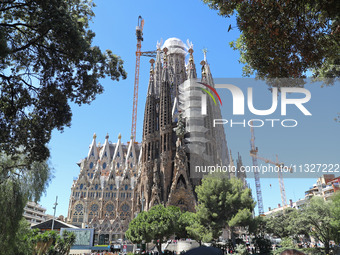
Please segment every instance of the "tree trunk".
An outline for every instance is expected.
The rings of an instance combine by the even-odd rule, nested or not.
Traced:
[[[236,241],[234,233],[234,229],[232,226],[230,229],[231,233],[231,237],[233,246],[235,249],[236,245]]]
[[[324,242],[325,250],[326,255],[330,254],[329,253],[329,247],[330,249],[329,245],[329,241],[328,240]]]
[[[160,240],[159,242],[156,246],[158,250],[159,254],[162,254],[161,245],[162,247],[162,243]]]

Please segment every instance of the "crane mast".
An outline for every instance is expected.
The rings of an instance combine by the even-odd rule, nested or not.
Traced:
[[[269,163],[278,167],[278,177],[280,189],[282,204],[284,206],[288,205],[287,204],[286,193],[285,188],[284,181],[282,173],[282,169],[284,166],[284,164],[283,163],[279,163],[277,154],[276,157],[276,162],[274,162],[268,159],[258,156],[257,153],[252,153],[251,151],[251,156],[261,160],[265,162],[265,163]],[[290,170],[291,172],[291,169]]]
[[[263,205],[262,194],[260,180],[258,169],[257,156],[258,149],[255,146],[255,139],[254,130],[251,122],[251,146],[250,155],[252,156],[252,160],[254,168],[254,175],[257,198],[258,208],[259,215],[263,215],[264,214]]]
[[[138,23],[136,29],[137,44],[136,57],[135,75],[134,86],[133,105],[132,118],[131,137],[132,135],[134,142],[136,138],[136,132],[137,112],[138,98],[139,78],[140,62],[140,58],[142,54],[141,49],[141,43],[143,40],[143,32],[144,20],[140,15],[138,18]]]

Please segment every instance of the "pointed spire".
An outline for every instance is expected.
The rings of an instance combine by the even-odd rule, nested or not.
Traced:
[[[203,49],[204,56],[204,60],[202,60],[200,64],[202,65],[202,82],[214,87],[214,84],[212,76],[210,69],[210,67],[207,61],[206,52],[207,54],[207,49]]]
[[[154,70],[154,88],[155,94],[158,99],[159,96],[161,83],[162,75],[162,60],[161,53],[162,55],[161,47],[161,43],[158,43],[157,46],[157,52],[155,65]]]
[[[107,158],[109,161],[110,157],[110,154],[109,141],[108,142],[109,137],[108,132],[105,138],[105,141],[100,153],[100,160],[104,160],[102,159]]]
[[[136,154],[134,141],[133,140],[133,136],[131,136],[131,138],[127,152],[126,159],[126,168],[131,168],[131,163],[134,167],[137,163]]]
[[[230,165],[234,166],[234,164],[232,156],[232,152],[230,149],[229,157],[230,161]]]
[[[193,52],[194,52],[192,48],[191,47],[188,51],[190,55],[189,58],[189,62],[188,66],[189,64],[188,71],[188,79],[192,79],[197,78],[196,69],[193,56]]]
[[[153,95],[155,94],[154,77],[154,66],[155,60],[153,59],[150,60],[151,65],[150,70],[150,75],[148,89],[148,95]]]
[[[208,82],[206,74],[205,67],[206,62],[207,61],[203,60],[199,63],[202,65],[201,72],[201,82],[204,83],[208,83]]]
[[[167,81],[169,81],[168,63],[168,58],[167,54],[168,50],[165,46],[163,49],[164,54],[163,61],[163,67],[162,78],[162,82]]]
[[[150,70],[150,77],[147,96],[145,106],[145,111],[143,125],[143,139],[144,139],[146,135],[154,132],[156,127],[155,123],[156,119],[156,97],[154,83],[155,83],[154,78],[154,70],[153,65],[155,61],[153,59],[150,60],[151,65]]]
[[[121,134],[119,134],[118,137],[118,141],[117,141],[115,149],[112,160],[112,163],[116,170],[117,172],[120,168],[121,170],[124,166],[124,156],[122,147],[121,138]]]
[[[205,48],[201,51],[203,51],[204,57],[204,61],[207,62],[206,58],[206,54],[208,50]]]
[[[97,160],[98,158],[98,152],[96,144],[96,133],[94,133],[93,138],[93,140],[90,146],[89,152],[88,154],[88,158],[93,157],[94,157],[94,160]]]

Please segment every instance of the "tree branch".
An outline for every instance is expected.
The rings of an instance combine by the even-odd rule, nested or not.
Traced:
[[[18,26],[24,26],[32,29],[34,27],[29,25],[28,24],[22,23],[15,23],[11,24],[5,23],[0,23],[0,26],[8,27],[12,27],[16,28]]]
[[[13,5],[9,7],[1,9],[0,8],[0,12],[3,12],[9,10],[13,8],[20,8],[24,6],[28,6],[28,3],[22,3],[24,4]],[[2,4],[9,4],[9,2],[5,3],[7,2],[3,2]]]
[[[50,29],[47,30],[47,31],[36,38],[32,40],[27,44],[26,45],[16,49],[12,50],[11,54],[12,52],[12,54],[22,50],[24,50],[28,48],[32,45],[34,44],[46,35],[48,34],[46,33],[48,33]]]

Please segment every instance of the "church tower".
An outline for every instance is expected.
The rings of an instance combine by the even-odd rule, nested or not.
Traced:
[[[142,143],[136,143],[134,137],[130,137],[130,141],[123,143],[120,133],[116,143],[110,142],[108,133],[103,144],[97,143],[95,133],[89,148],[87,156],[78,163],[80,170],[78,177],[73,181],[71,192],[67,222],[82,228],[88,227],[95,229],[95,243],[102,244],[108,244],[114,240],[123,239],[130,221],[141,211],[147,211],[153,206],[158,204],[178,206],[181,210],[194,212],[197,202],[195,187],[201,183],[203,174],[196,176],[192,169],[196,166],[222,165],[227,166],[234,163],[229,155],[224,128],[220,125],[212,127],[213,119],[222,119],[219,106],[207,97],[207,115],[202,114],[202,88],[210,89],[215,87],[208,62],[204,51],[204,59],[201,63],[201,72],[197,73],[194,58],[193,44],[187,41],[187,45],[177,38],[170,38],[163,43],[157,43],[156,60],[150,59],[150,74],[146,99],[143,124]],[[246,175],[240,171],[242,164],[242,159],[238,155],[236,177],[241,179],[246,187]]]
[[[162,81],[160,91],[160,111],[159,115],[160,127],[160,149],[161,171],[161,180],[163,184],[163,201],[166,201],[170,190],[170,184],[172,177],[172,158],[173,142],[172,135],[173,131],[172,126],[172,114],[171,116],[172,103],[170,85],[170,72],[168,62],[168,58],[167,54],[169,49],[163,47],[164,57],[163,64]]]

